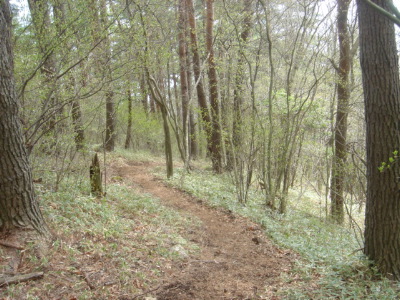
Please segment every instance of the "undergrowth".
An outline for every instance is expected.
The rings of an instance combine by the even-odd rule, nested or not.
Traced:
[[[183,169],[176,169],[174,177],[167,182],[182,189],[201,199],[205,199],[210,206],[223,207],[233,212],[247,217],[263,226],[267,235],[273,239],[280,246],[291,249],[300,254],[302,259],[297,261],[291,275],[285,278],[288,285],[278,293],[286,299],[398,299],[400,292],[400,284],[388,280],[379,275],[375,270],[371,269],[362,254],[361,246],[353,231],[348,228],[334,225],[318,217],[318,210],[306,212],[289,206],[288,213],[283,216],[269,210],[263,205],[263,196],[255,190],[251,191],[248,203],[244,205],[237,202],[234,187],[227,174],[215,175],[208,171],[197,169],[183,176]],[[156,170],[157,174],[162,176],[160,170]],[[304,203],[305,207],[310,206],[309,203]],[[307,201],[306,198],[299,201]]]
[[[52,172],[36,172],[35,176],[41,176],[40,183],[36,183],[36,191],[44,217],[52,231],[54,238],[44,255],[38,255],[34,245],[20,252],[21,261],[18,272],[25,273],[42,270],[45,274],[43,279],[0,288],[0,299],[114,299],[131,298],[154,286],[162,276],[162,272],[176,261],[184,258],[184,254],[198,252],[197,246],[181,237],[180,232],[190,226],[197,226],[191,219],[181,216],[175,211],[162,206],[159,200],[147,195],[139,194],[123,182],[122,178],[107,183],[107,195],[103,198],[91,197],[89,182],[83,167],[74,165],[75,170],[64,177],[55,192],[53,183],[54,177]]]
[[[36,192],[46,219],[55,236],[45,255],[38,255],[34,244],[19,252],[21,259],[18,272],[45,271],[45,279],[1,287],[0,299],[106,299],[131,298],[156,285],[164,270],[183,257],[178,248],[189,254],[199,251],[197,246],[181,237],[180,232],[190,226],[199,226],[194,222],[161,205],[159,201],[150,196],[136,193],[121,177],[108,174],[106,197],[99,199],[91,196],[87,173],[91,152],[74,159],[74,164],[65,163],[60,166],[55,162],[48,163],[44,157],[37,159],[34,174]],[[218,206],[247,217],[262,225],[266,233],[280,246],[292,249],[301,255],[289,274],[282,275],[285,284],[277,293],[284,299],[399,299],[400,285],[384,278],[368,266],[368,262],[363,258],[359,243],[349,228],[331,225],[320,218],[321,211],[313,208],[314,203],[309,196],[300,199],[296,193],[291,194],[294,205],[290,206],[286,215],[282,216],[266,209],[262,194],[252,189],[247,205],[238,204],[232,181],[227,174],[219,175],[200,169],[184,175],[182,169],[175,169],[175,176],[167,182],[205,200],[211,206]],[[138,161],[159,160],[145,153],[133,153],[129,151],[119,150],[106,157],[106,162],[117,161],[119,156]],[[159,174],[165,172],[158,169]]]

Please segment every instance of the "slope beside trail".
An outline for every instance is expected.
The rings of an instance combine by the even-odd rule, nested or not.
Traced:
[[[284,286],[281,275],[285,273],[289,274],[296,255],[288,250],[279,249],[264,235],[261,227],[244,218],[229,213],[220,209],[210,208],[201,201],[175,188],[168,186],[151,174],[151,170],[157,164],[149,162],[126,162],[110,166],[114,172],[126,180],[141,192],[148,193],[160,199],[162,204],[176,210],[181,214],[192,216],[200,220],[201,225],[194,228],[189,228],[181,235],[187,239],[199,245],[200,250],[196,257],[188,257],[182,261],[177,262],[172,268],[164,271],[163,284],[152,293],[158,299],[255,299],[281,299],[276,295],[276,291]]]

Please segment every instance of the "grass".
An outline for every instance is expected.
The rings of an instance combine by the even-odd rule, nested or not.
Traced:
[[[107,185],[107,197],[100,199],[90,196],[87,175],[91,152],[74,158],[74,163],[59,165],[44,158],[36,158],[34,178],[42,181],[35,186],[45,218],[54,232],[55,237],[45,255],[40,254],[35,244],[30,242],[19,254],[21,260],[18,273],[45,271],[45,279],[0,288],[0,299],[114,299],[127,297],[131,298],[156,285],[162,274],[162,268],[182,259],[182,250],[188,254],[198,252],[197,246],[183,238],[180,233],[185,227],[198,225],[196,220],[181,216],[174,211],[163,207],[158,200],[148,195],[138,194],[120,177],[107,174],[111,179]],[[287,214],[283,217],[264,208],[262,194],[251,190],[248,203],[245,207],[237,202],[234,188],[228,174],[214,175],[209,171],[199,169],[182,177],[182,169],[175,169],[175,176],[168,182],[185,190],[197,197],[207,200],[209,205],[223,207],[238,214],[245,216],[262,225],[267,235],[282,247],[292,249],[301,255],[290,274],[282,275],[286,284],[277,293],[284,299],[399,299],[400,285],[383,278],[375,271],[370,269],[359,251],[360,246],[352,230],[346,227],[333,226],[320,218],[324,208],[313,193],[293,190],[290,194],[290,206]],[[133,153],[122,149],[106,157],[107,162],[120,160],[120,155],[130,160],[149,161],[161,160],[145,153]],[[0,249],[2,259],[8,255]],[[57,185],[53,184],[57,178],[61,178]],[[164,173],[164,169],[158,168],[158,173]]]
[[[106,299],[131,298],[156,284],[162,275],[162,267],[184,258],[181,252],[194,253],[198,251],[197,246],[181,237],[180,232],[189,226],[197,226],[195,220],[181,216],[175,211],[162,206],[159,200],[147,195],[139,194],[121,180],[108,183],[106,197],[99,199],[91,196],[88,178],[84,177],[86,166],[81,161],[79,165],[71,166],[71,170],[59,184],[57,191],[53,191],[53,172],[36,172],[36,176],[41,175],[42,182],[36,185],[36,190],[44,216],[55,237],[43,255],[38,254],[35,244],[28,245],[19,255],[21,259],[18,270],[19,273],[27,273],[35,271],[43,271],[45,275],[44,279],[7,286],[0,289],[0,299]]]
[[[315,204],[319,202],[309,193],[304,193],[305,197],[299,198],[299,192],[291,190],[288,213],[282,216],[267,210],[263,204],[263,197],[260,192],[254,190],[250,192],[249,202],[245,206],[237,202],[234,187],[228,175],[217,175],[199,168],[183,177],[183,169],[176,169],[174,177],[167,182],[172,185],[176,186],[206,201],[211,206],[223,207],[238,214],[245,216],[262,225],[266,234],[282,247],[291,249],[300,254],[302,258],[296,262],[293,272],[285,281],[289,284],[278,293],[286,299],[399,299],[400,291],[400,284],[384,278],[374,270],[368,267],[368,263],[362,255],[359,239],[353,230],[348,227],[336,226],[327,222],[320,217],[322,208]],[[159,168],[155,171],[158,175],[164,176]]]

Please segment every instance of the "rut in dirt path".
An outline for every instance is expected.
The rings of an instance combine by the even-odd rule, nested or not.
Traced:
[[[157,299],[172,299],[176,300],[185,299],[278,299],[274,294],[283,284],[280,274],[290,272],[295,256],[292,252],[280,249],[273,245],[265,236],[259,226],[242,217],[238,217],[220,210],[208,207],[199,200],[171,187],[167,186],[160,180],[150,174],[150,170],[156,164],[148,163],[137,163],[129,162],[124,165],[115,167],[120,176],[130,181],[143,191],[161,199],[163,205],[176,209],[179,213],[194,216],[201,220],[202,224],[199,228],[191,228],[182,234],[185,238],[198,244],[201,250],[197,257],[190,257],[183,262],[174,266],[172,271],[168,270],[169,276],[165,279],[166,283],[157,291]]]

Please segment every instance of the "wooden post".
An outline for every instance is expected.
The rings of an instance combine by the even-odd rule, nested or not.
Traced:
[[[97,153],[96,153],[92,159],[92,163],[90,167],[90,175],[91,193],[97,197],[101,197],[103,195],[102,188],[102,181],[100,169],[100,164],[99,159]]]

